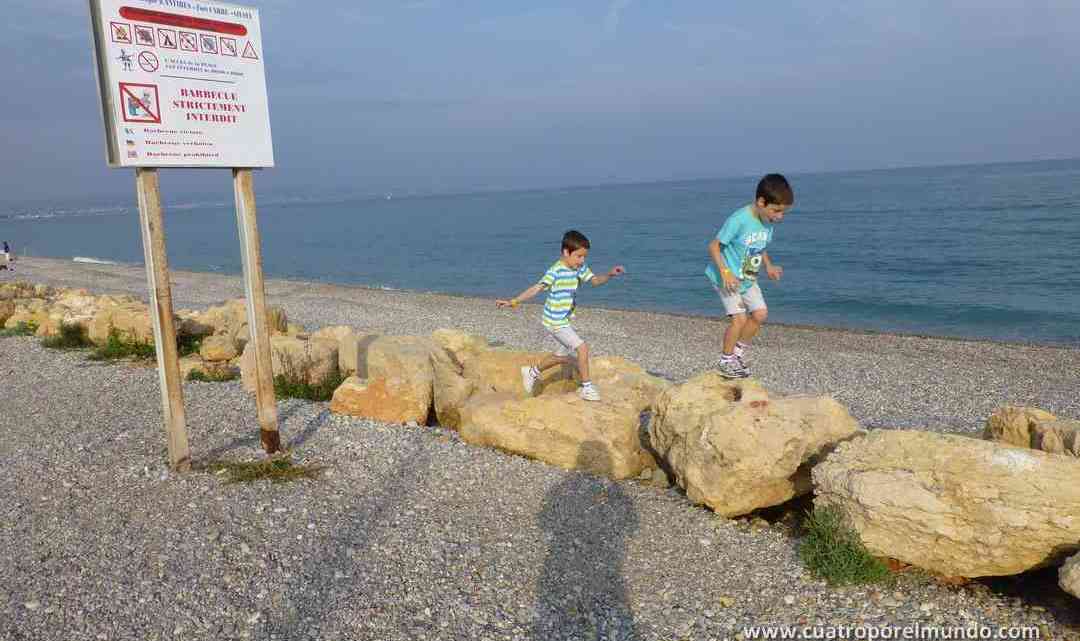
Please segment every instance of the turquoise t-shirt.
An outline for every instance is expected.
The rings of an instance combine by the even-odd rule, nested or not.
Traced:
[[[744,292],[755,283],[763,262],[762,254],[772,237],[774,226],[762,223],[754,214],[751,206],[747,205],[731,214],[716,235],[716,239],[722,244],[721,252],[726,264],[740,281],[739,293]],[[714,263],[710,260],[705,274],[714,285],[721,286],[723,281]]]

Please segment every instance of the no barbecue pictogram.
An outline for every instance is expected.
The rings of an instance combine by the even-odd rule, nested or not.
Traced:
[[[138,63],[141,69],[146,72],[152,73],[158,70],[159,66],[159,59],[153,52],[147,51],[142,51],[138,57]]]
[[[179,34],[179,41],[180,49],[185,51],[194,52],[198,52],[197,38],[197,34],[192,32],[180,31]]]
[[[120,44],[133,44],[131,28],[129,24],[117,22],[110,22],[110,34],[112,42]]]
[[[221,46],[220,50],[222,55],[236,57],[238,54],[238,47],[236,39],[222,36],[220,39],[221,41]]]
[[[156,85],[119,82],[122,117],[125,122],[144,123],[161,123],[161,114],[158,96],[158,89]]]

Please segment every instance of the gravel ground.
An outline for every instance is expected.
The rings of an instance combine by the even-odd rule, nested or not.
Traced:
[[[385,425],[330,415],[325,404],[283,400],[279,406],[284,436],[300,460],[326,466],[323,479],[285,484],[230,484],[208,471],[175,475],[166,470],[156,373],[153,368],[89,363],[81,354],[45,350],[32,338],[0,339],[0,456],[0,639],[723,639],[758,625],[1042,625],[1043,637],[1080,639],[1080,609],[1043,573],[1035,578],[946,586],[912,573],[888,587],[829,588],[803,572],[789,528],[757,519],[726,520],[688,504],[680,493],[630,482],[615,483],[461,443],[451,431]],[[834,393],[869,427],[909,427],[975,432],[993,408],[1005,402],[1031,403],[1066,416],[1080,416],[1075,390],[1078,350],[868,334],[775,326],[766,329],[753,354],[757,376],[778,392]],[[421,334],[441,326],[459,327],[512,346],[542,348],[534,309],[501,311],[485,300],[278,281],[267,284],[270,302],[284,307],[292,320],[312,327],[343,323],[399,334]],[[585,308],[578,327],[598,352],[632,357],[657,373],[678,381],[710,367],[722,325],[715,320]],[[195,462],[259,458],[254,401],[236,383],[185,383],[188,428]],[[57,285],[89,287],[94,293],[146,293],[143,269],[20,258],[18,278]],[[173,290],[178,306],[204,307],[242,294],[238,278],[177,272]]]

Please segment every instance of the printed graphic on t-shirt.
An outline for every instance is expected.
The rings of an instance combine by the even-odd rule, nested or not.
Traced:
[[[747,248],[747,252],[742,267],[743,278],[750,279],[756,279],[763,261],[764,249]]]

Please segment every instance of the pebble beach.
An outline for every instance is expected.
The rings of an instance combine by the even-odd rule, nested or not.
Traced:
[[[770,515],[728,520],[689,503],[679,489],[607,480],[464,444],[454,432],[436,427],[388,425],[330,414],[327,403],[279,401],[282,436],[297,461],[324,467],[322,478],[288,483],[231,484],[212,472],[173,473],[166,468],[157,374],[154,368],[88,362],[80,353],[47,350],[34,338],[0,338],[0,461],[0,639],[186,639],[746,639],[754,626],[940,626],[1037,627],[1042,638],[1080,639],[1080,606],[1045,575],[950,585],[913,572],[899,573],[889,585],[833,588],[811,576],[799,561],[791,519]],[[749,356],[754,375],[776,394],[831,394],[867,429],[921,429],[978,436],[992,410],[1004,404],[1034,405],[1063,417],[1080,418],[1080,348],[991,342],[787,326],[775,317],[757,339]],[[536,305],[497,310],[492,300],[297,281],[267,280],[268,304],[283,306],[290,320],[311,329],[342,324],[385,334],[420,335],[448,326],[486,337],[493,345],[539,350],[549,348]],[[585,294],[575,325],[594,353],[626,357],[657,375],[678,383],[715,365],[724,326],[723,319],[593,308]],[[237,382],[184,384],[188,431],[194,462],[260,458],[254,400]],[[0,282],[16,280],[147,298],[143,267],[20,257],[17,272],[0,274]],[[244,295],[238,275],[172,272],[174,308],[202,309]]]

